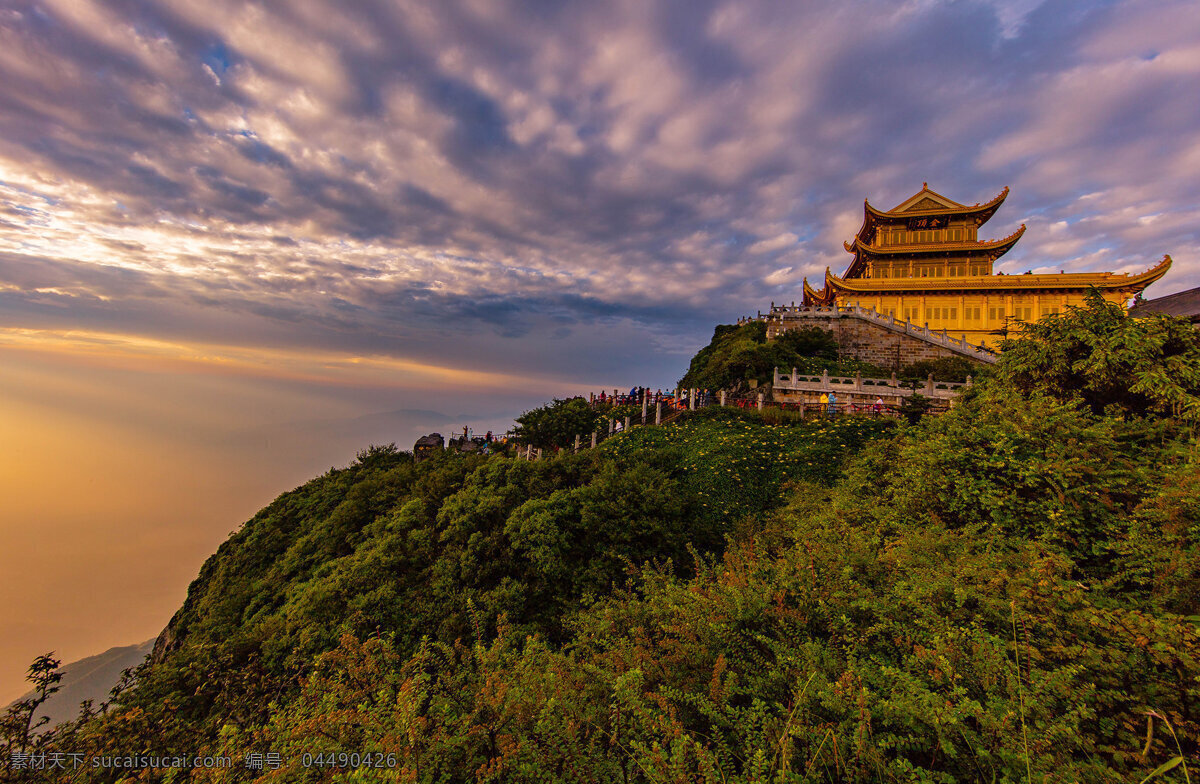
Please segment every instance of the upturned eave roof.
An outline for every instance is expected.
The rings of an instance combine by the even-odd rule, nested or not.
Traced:
[[[994,259],[1007,252],[1026,231],[1026,227],[1023,223],[1016,231],[1004,238],[986,241],[913,244],[879,246],[863,243],[857,236],[851,245],[847,247],[847,251],[873,256],[957,253],[995,254]]]
[[[803,282],[803,301],[806,307],[815,304],[824,304],[828,302],[830,292],[827,287],[819,291],[814,289],[808,282],[806,277]],[[830,271],[827,267],[826,274]]]
[[[1164,315],[1189,318],[1195,320],[1200,319],[1200,287],[1141,302],[1130,309],[1130,316]]]
[[[1007,197],[1009,190],[1007,186],[996,196],[986,203],[967,206],[959,204],[928,188],[926,183],[922,189],[891,210],[884,211],[870,205],[869,200],[864,200],[865,212],[879,222],[889,222],[927,215],[939,215],[974,216],[978,221],[978,225],[985,223],[995,212]],[[905,205],[919,202],[924,196],[950,203],[946,206],[919,210],[913,209],[904,209]]]
[[[1123,291],[1132,294],[1143,289],[1166,274],[1173,262],[1167,254],[1159,263],[1145,272],[1135,275],[1108,273],[1063,273],[1012,275],[997,275],[953,278],[895,278],[849,279],[836,276],[826,269],[826,290],[868,294],[891,293],[914,290],[944,292],[958,291],[975,292],[990,290],[1012,291],[1080,289],[1097,288],[1102,290]]]
[[[976,217],[977,225],[981,226],[989,220],[1006,198],[1010,190],[1006,185],[999,194],[986,203],[969,206],[959,204],[928,188],[927,183],[923,183],[922,189],[903,201],[891,210],[881,210],[871,205],[868,199],[864,199],[864,221],[855,236],[860,239],[870,228],[880,223],[890,223],[905,220],[910,217],[917,217],[929,215],[953,215],[957,216],[970,215]],[[923,196],[930,196],[948,203],[945,208],[926,210],[911,210],[899,212],[904,205],[918,202]],[[846,243],[847,251],[851,247]]]

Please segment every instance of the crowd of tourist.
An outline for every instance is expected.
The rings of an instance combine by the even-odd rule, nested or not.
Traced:
[[[626,395],[615,389],[611,395],[604,390],[590,396],[591,405],[641,405],[643,400],[652,408],[661,402],[667,410],[680,410],[718,405],[721,393],[706,389],[680,389],[675,392],[665,392],[661,389],[653,390],[639,386],[631,388]],[[840,414],[869,414],[877,417],[894,408],[886,405],[880,396],[871,404],[856,401],[847,403],[839,403],[835,391],[820,394],[818,410],[831,417]],[[759,407],[759,394],[755,392],[728,394],[724,404],[745,409],[750,409]],[[788,410],[800,410],[803,404],[795,402],[768,403],[768,405]],[[808,403],[806,409],[812,410],[813,403]],[[695,406],[691,400],[691,394],[695,394]]]

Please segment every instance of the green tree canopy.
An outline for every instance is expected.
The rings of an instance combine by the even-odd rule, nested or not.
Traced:
[[[1159,315],[1131,318],[1122,307],[1105,301],[1095,289],[1088,294],[1084,305],[1024,326],[1020,338],[1002,342],[1003,355],[996,369],[1005,379],[1027,395],[1035,389],[1063,400],[1081,400],[1097,414],[1110,409],[1123,415],[1172,415],[1194,423],[1200,419],[1200,333],[1184,319]]]
[[[954,356],[931,360],[920,360],[903,368],[899,374],[900,378],[925,380],[931,374],[935,380],[960,383],[965,382],[967,375],[977,379],[981,373],[986,371],[986,367],[963,357]]]
[[[586,438],[599,427],[600,415],[581,397],[566,399],[555,399],[552,403],[526,412],[516,418],[516,437],[523,443],[531,444],[537,448],[565,448],[572,445],[576,435]]]
[[[815,327],[789,331],[768,342],[765,322],[753,322],[745,325],[717,325],[710,343],[695,355],[686,374],[679,382],[679,386],[714,389],[733,388],[752,379],[763,385],[771,381],[774,368],[790,371],[793,366],[810,373],[827,367],[832,372],[881,372],[872,366],[850,360],[839,359],[838,347],[832,333]]]

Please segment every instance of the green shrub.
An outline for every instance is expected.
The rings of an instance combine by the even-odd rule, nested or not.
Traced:
[[[869,364],[839,358],[835,339],[830,332],[817,328],[791,330],[770,341],[766,340],[766,323],[753,322],[742,326],[717,325],[711,343],[699,351],[692,360],[688,371],[679,382],[679,387],[716,390],[746,387],[749,381],[756,381],[759,385],[771,383],[775,367],[787,373],[794,366],[802,372],[819,373],[826,368],[834,375],[853,375],[857,370],[867,376],[886,375],[890,372]]]
[[[580,397],[566,399],[556,399],[550,404],[525,412],[516,418],[515,438],[522,443],[545,449],[564,448],[572,445],[577,434],[586,439],[599,427],[602,420],[600,412],[592,408],[587,400]]]

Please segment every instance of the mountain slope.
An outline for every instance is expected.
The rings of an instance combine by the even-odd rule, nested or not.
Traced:
[[[139,644],[112,648],[99,654],[66,664],[59,668],[62,678],[58,685],[60,690],[43,703],[35,718],[46,716],[50,718],[49,726],[77,718],[82,701],[91,700],[97,706],[108,698],[110,690],[118,683],[124,670],[139,667],[151,652],[155,640],[149,640]],[[25,700],[33,696],[31,691],[19,699]]]
[[[1099,303],[1033,327],[949,413],[909,427],[856,418],[800,424],[727,409],[690,413],[668,426],[632,429],[591,450],[534,461],[445,453],[419,464],[393,449],[378,448],[274,501],[209,558],[136,684],[105,715],[45,741],[46,747],[91,754],[141,748],[164,754],[275,752],[285,767],[267,771],[140,771],[142,781],[723,781],[1128,781],[1197,752],[1200,707],[1200,456],[1194,430],[1200,399],[1200,338],[1185,322],[1135,321]],[[81,770],[74,780],[108,781],[101,773]]]

